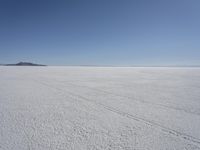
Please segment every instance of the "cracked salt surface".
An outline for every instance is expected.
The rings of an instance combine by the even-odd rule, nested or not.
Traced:
[[[67,150],[95,150],[99,149],[104,150],[161,150],[165,149],[188,150],[200,150],[200,68],[161,68],[97,67],[8,67],[2,66],[0,69],[0,150],[50,150]]]

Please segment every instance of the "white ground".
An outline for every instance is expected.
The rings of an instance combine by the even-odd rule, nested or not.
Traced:
[[[148,68],[86,67],[2,67],[0,69],[0,150],[78,150],[121,150],[200,150],[200,69],[196,68]]]

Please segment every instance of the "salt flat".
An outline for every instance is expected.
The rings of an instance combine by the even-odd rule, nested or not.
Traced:
[[[86,150],[187,150],[200,150],[200,68],[188,68],[146,67],[148,68],[130,67],[10,67],[0,66],[0,149],[3,150]]]

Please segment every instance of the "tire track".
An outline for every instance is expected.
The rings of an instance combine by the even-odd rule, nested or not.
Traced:
[[[128,96],[124,96],[116,93],[114,93],[100,89],[89,87],[90,86],[77,85],[73,83],[67,82],[67,84],[69,84],[73,86],[85,88],[99,92],[103,92],[101,93],[112,95],[117,97],[129,99],[129,100],[138,102],[154,106],[158,106],[164,108],[175,110],[182,111],[189,114],[200,116],[200,114],[192,111],[188,111],[188,110],[177,107],[170,106],[157,103],[147,101],[143,100],[134,99]],[[53,80],[60,83],[58,84],[62,84],[63,86],[65,85],[61,82],[63,81],[59,81]]]
[[[67,94],[66,93],[72,96],[72,97],[76,97],[79,98],[74,100],[80,101],[82,102],[83,100],[97,105],[100,106],[105,109],[109,111],[117,114],[124,117],[140,122],[145,124],[148,125],[154,126],[160,129],[161,129],[161,131],[165,132],[174,136],[176,136],[188,141],[195,143],[200,144],[200,139],[197,138],[192,136],[175,130],[167,127],[161,124],[157,123],[154,121],[143,118],[136,115],[130,114],[126,112],[124,112],[113,107],[102,104],[103,103],[96,102],[83,96],[73,93],[73,92],[61,89],[62,88],[55,87],[45,82],[43,82],[33,79],[36,82],[49,88],[55,89],[59,91],[59,92],[63,92],[63,94]]]

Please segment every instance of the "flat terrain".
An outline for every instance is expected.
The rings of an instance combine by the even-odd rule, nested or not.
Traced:
[[[12,67],[0,66],[0,150],[200,150],[200,68],[161,68],[157,67],[153,68],[109,67]]]

